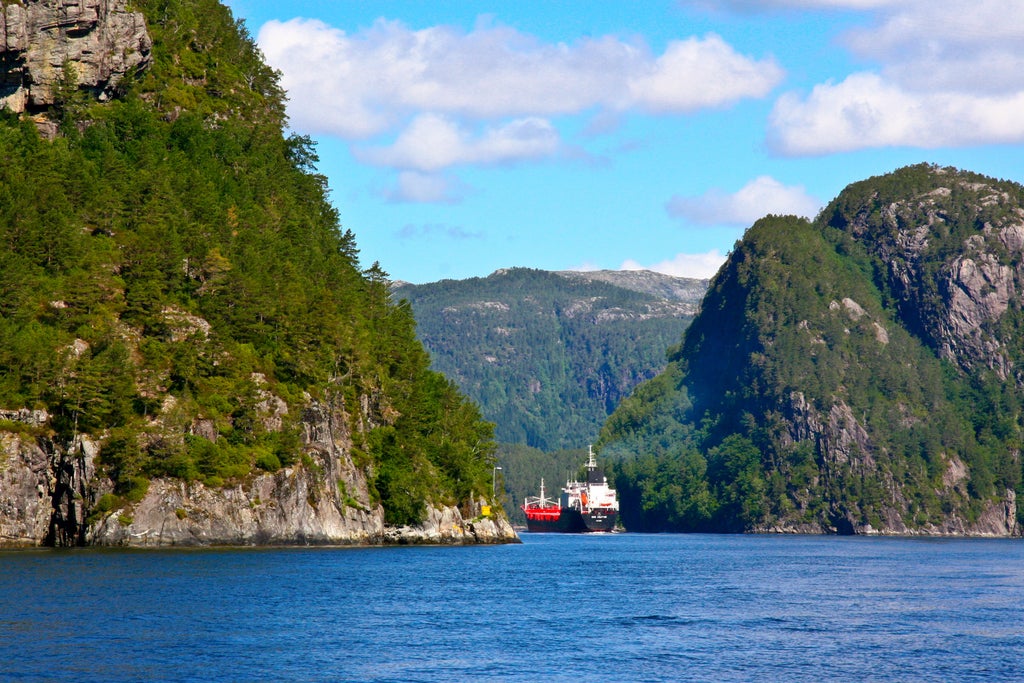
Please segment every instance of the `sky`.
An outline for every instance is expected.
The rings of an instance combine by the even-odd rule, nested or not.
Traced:
[[[527,267],[549,270],[646,269],[684,277],[711,278],[747,227],[766,213],[813,216],[850,183],[924,161],[1024,182],[1024,4],[1019,0],[518,0],[509,3],[466,0],[230,0],[226,3],[251,32],[287,92],[290,129],[313,138],[343,226],[355,234],[363,268],[378,263],[394,279],[417,283],[485,276],[500,268]]]

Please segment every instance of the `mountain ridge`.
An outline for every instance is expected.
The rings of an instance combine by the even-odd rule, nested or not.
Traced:
[[[601,423],[621,397],[639,381],[652,376],[665,363],[662,349],[677,342],[696,308],[702,282],[653,273],[592,274],[513,268],[501,269],[484,278],[445,280],[424,285],[393,284],[394,296],[408,298],[417,318],[417,333],[431,355],[434,367],[454,380],[480,405],[484,416],[497,423],[496,436],[501,442],[520,443],[544,450],[577,448],[596,436]]]
[[[690,315],[695,315],[699,307],[699,303],[707,289],[709,279],[691,278],[670,275],[647,270],[609,270],[581,271],[553,271],[566,278],[606,282],[619,287],[669,300],[677,300],[691,305]]]
[[[518,539],[492,495],[493,429],[448,379],[431,371],[408,307],[391,299],[384,270],[360,265],[354,234],[341,228],[310,138],[285,134],[285,94],[242,22],[214,0],[25,0],[0,4],[0,62],[11,67],[0,86],[8,106],[0,112],[0,459],[0,546],[447,543],[513,542]],[[98,74],[96,64],[117,69]]]
[[[1016,237],[1024,224],[1024,187],[955,169],[920,164],[850,185],[812,223],[795,217],[768,216],[752,225],[712,282],[700,313],[671,354],[666,372],[637,389],[612,415],[602,432],[602,456],[615,461],[627,527],[636,530],[779,531],[847,533],[1018,535],[1022,390],[1017,371],[1024,359],[1016,331],[1020,328],[1021,243]]]

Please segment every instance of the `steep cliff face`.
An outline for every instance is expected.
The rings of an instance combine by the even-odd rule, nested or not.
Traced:
[[[1004,536],[1020,535],[1022,475],[1020,447],[1024,426],[1022,279],[1024,187],[952,169],[917,166],[849,186],[813,223],[790,217],[767,217],[751,227],[714,280],[666,375],[642,388],[613,414],[602,435],[607,455],[623,458],[619,483],[626,505],[622,516],[640,528]]]
[[[109,99],[117,90],[123,78],[149,65],[152,46],[143,15],[129,10],[127,0],[23,0],[18,2],[4,2],[0,8],[0,108],[7,108],[14,112],[38,112],[53,104],[63,95],[60,88],[72,86],[90,91],[100,100]]]
[[[391,300],[384,271],[361,266],[353,233],[342,231],[309,139],[284,133],[284,92],[242,24],[218,0],[101,0],[13,2],[0,2],[4,99],[0,127],[0,494],[0,545],[466,542],[515,541],[511,527],[481,514],[492,493],[493,429],[447,379],[431,370],[408,307]]]
[[[467,507],[432,506],[421,524],[397,527],[386,525],[383,508],[372,500],[365,472],[353,463],[345,417],[314,403],[302,418],[304,458],[300,464],[271,473],[255,474],[219,488],[195,481],[161,478],[150,480],[144,493],[134,502],[112,496],[113,483],[97,470],[98,444],[87,438],[79,438],[63,448],[46,435],[48,416],[42,411],[0,411],[0,420],[6,420],[8,430],[0,432],[0,547],[97,545],[135,547],[233,545],[416,544],[508,543],[519,540],[504,514],[483,515],[485,501],[477,500]]]
[[[969,372],[991,370],[1002,380],[1008,379],[1019,358],[1019,347],[1007,336],[1008,327],[999,323],[1019,309],[1024,275],[1024,217],[1019,186],[951,169],[917,167],[906,172],[906,187],[893,187],[887,182],[868,191],[866,184],[856,184],[830,207],[830,223],[854,238],[872,256],[880,285],[894,296],[902,321],[942,356]]]
[[[35,438],[21,431],[0,431],[0,543],[7,545],[38,545],[47,537],[53,512],[52,497],[55,484],[51,453],[46,452]],[[0,411],[0,418],[8,423],[36,427],[44,425],[47,417],[43,412],[23,411]]]

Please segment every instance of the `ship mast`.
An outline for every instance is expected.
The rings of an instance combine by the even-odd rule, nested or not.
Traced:
[[[524,509],[529,508],[544,508],[555,502],[547,499],[546,496],[544,481],[542,477],[540,489],[540,497],[526,497],[524,500]]]

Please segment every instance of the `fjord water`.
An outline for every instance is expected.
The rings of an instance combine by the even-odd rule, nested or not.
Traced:
[[[30,681],[593,681],[774,680],[924,681],[1021,680],[1024,673],[1024,543],[1014,540],[956,540],[700,535],[523,535],[523,544],[510,546],[139,551],[16,551],[0,553],[0,680]]]

